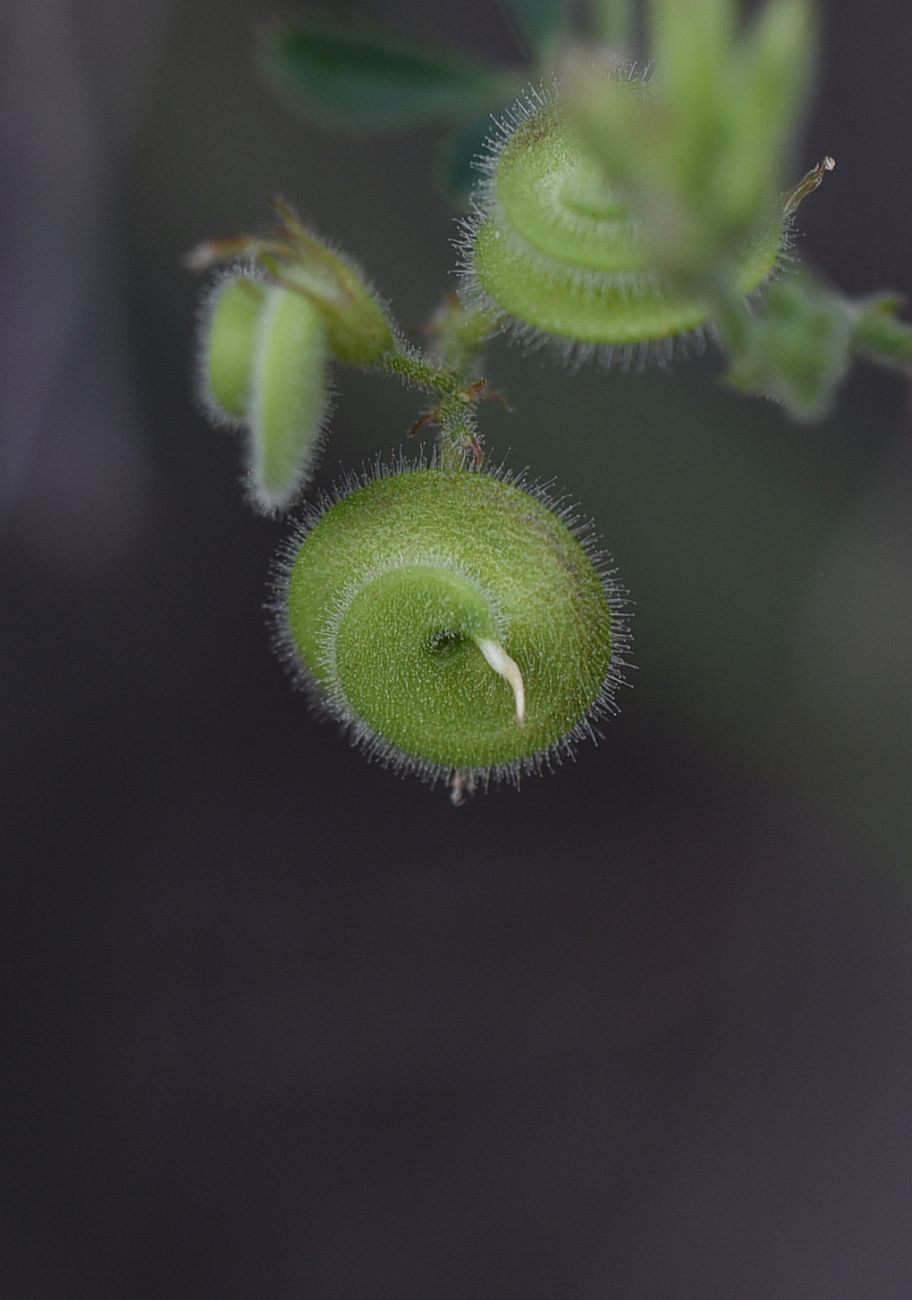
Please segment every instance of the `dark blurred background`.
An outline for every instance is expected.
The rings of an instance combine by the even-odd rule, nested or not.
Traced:
[[[902,1300],[912,1295],[910,1116],[912,473],[908,392],[901,379],[859,367],[823,426],[790,426],[775,408],[723,393],[712,357],[665,375],[568,374],[498,344],[487,368],[517,411],[483,410],[491,452],[563,486],[595,516],[636,602],[635,683],[599,745],[553,776],[451,808],[445,796],[371,766],[308,712],[270,652],[263,611],[267,565],[286,530],[254,517],[241,501],[237,447],[193,410],[190,363],[197,284],[179,260],[198,239],[260,224],[277,189],[364,263],[405,324],[422,321],[451,282],[453,217],[433,182],[434,131],[354,138],[295,119],[260,80],[252,54],[255,24],[275,10],[269,1],[31,0],[2,10],[3,302],[0,554],[5,978],[3,1300],[281,1300],[651,1298]],[[803,161],[834,153],[839,168],[801,212],[802,251],[848,292],[912,288],[908,8],[896,0],[827,4],[823,68]],[[351,0],[332,14],[494,60],[521,61],[518,38],[497,4]],[[377,378],[345,373],[319,482],[405,440],[417,403]]]

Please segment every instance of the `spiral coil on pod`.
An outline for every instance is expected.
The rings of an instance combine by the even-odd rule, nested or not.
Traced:
[[[628,639],[623,596],[605,556],[595,549],[585,529],[578,529],[540,493],[503,474],[432,466],[401,466],[348,488],[314,512],[279,563],[276,612],[279,648],[319,702],[372,755],[428,779],[517,779],[571,752],[596,719],[611,711]]]
[[[641,364],[653,358],[666,364],[678,349],[702,344],[711,311],[700,298],[671,289],[652,268],[644,231],[606,179],[598,164],[578,146],[557,92],[533,91],[508,111],[479,162],[483,177],[475,193],[473,215],[464,221],[461,240],[461,293],[467,304],[491,312],[514,337],[531,346],[551,345],[563,359],[577,365],[590,359]],[[787,237],[786,220],[774,215],[762,237],[741,251],[735,271],[737,289],[745,298],[762,286],[775,268]],[[631,93],[648,93],[648,84],[631,76]]]

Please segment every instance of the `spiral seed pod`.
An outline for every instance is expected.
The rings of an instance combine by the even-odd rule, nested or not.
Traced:
[[[235,428],[244,425],[251,391],[255,337],[265,295],[265,287],[250,267],[232,270],[217,280],[203,299],[199,324],[198,390],[202,406],[214,423]]]
[[[329,405],[327,335],[320,313],[311,301],[294,291],[272,286],[267,293],[256,331],[250,402],[248,412],[250,445],[249,460],[249,487],[252,504],[265,515],[282,512],[290,505],[306,481],[318,451]]]
[[[622,362],[669,361],[681,345],[701,344],[711,312],[700,299],[670,288],[652,268],[644,230],[607,183],[600,168],[578,145],[556,94],[535,92],[508,113],[482,161],[483,178],[475,196],[475,214],[463,224],[461,282],[463,297],[469,305],[497,313],[507,331],[530,345],[553,344],[562,358],[577,364],[594,356],[606,363],[619,354]],[[788,236],[785,216],[774,216],[761,238],[741,250],[735,272],[738,291],[746,297],[761,287],[774,270]]]
[[[318,700],[371,755],[431,780],[446,778],[457,788],[536,771],[570,753],[595,720],[611,711],[628,639],[623,595],[605,558],[565,512],[509,476],[474,470],[404,465],[353,485],[315,510],[278,564],[276,612],[279,648]]]

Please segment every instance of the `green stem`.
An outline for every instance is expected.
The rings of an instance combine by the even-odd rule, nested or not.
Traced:
[[[467,457],[475,455],[480,446],[478,430],[474,415],[475,400],[456,372],[451,369],[436,366],[422,355],[397,348],[385,356],[382,363],[387,372],[439,399],[433,413],[433,421],[439,427],[438,439],[441,462],[447,468],[459,468]]]
[[[435,365],[422,354],[404,350],[398,345],[384,356],[381,363],[386,371],[408,384],[433,395],[446,396],[454,392],[458,385],[458,377],[454,372]]]
[[[386,372],[439,399],[432,416],[439,429],[439,449],[442,464],[448,468],[461,467],[467,458],[480,459],[481,440],[475,415],[478,393],[472,391],[482,347],[496,327],[493,318],[482,312],[466,312],[459,302],[446,302],[435,320],[437,338],[433,353],[427,355],[398,345],[383,358],[382,364]]]
[[[480,451],[480,436],[475,418],[474,403],[461,391],[441,403],[439,446],[442,464],[447,468],[461,468],[466,459],[475,457]]]

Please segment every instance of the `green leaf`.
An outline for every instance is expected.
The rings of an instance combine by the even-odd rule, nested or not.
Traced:
[[[897,315],[904,302],[903,296],[885,292],[853,306],[852,345],[856,353],[875,363],[912,374],[912,327],[898,319]]]
[[[506,0],[505,7],[512,15],[533,52],[536,52],[549,42],[561,29],[565,22],[567,7],[566,0]]]
[[[723,168],[716,177],[714,197],[725,217],[736,229],[750,228],[755,213],[762,210],[771,193],[781,191],[795,165],[796,128],[800,125],[813,79],[815,32],[812,12],[803,0],[771,0],[758,15],[732,62],[730,86],[730,142]]]
[[[324,27],[280,26],[265,31],[262,42],[263,65],[269,78],[288,102],[312,116],[334,119],[352,127],[381,129],[415,126],[433,121],[471,115],[502,97],[502,73],[447,56],[419,50],[382,38]]]
[[[765,395],[783,404],[793,417],[804,422],[823,418],[829,410],[836,390],[847,374],[850,364],[851,327],[845,301],[806,275],[775,282],[768,294],[763,315],[753,319],[744,350],[735,355],[727,380],[732,386],[748,392]]]

